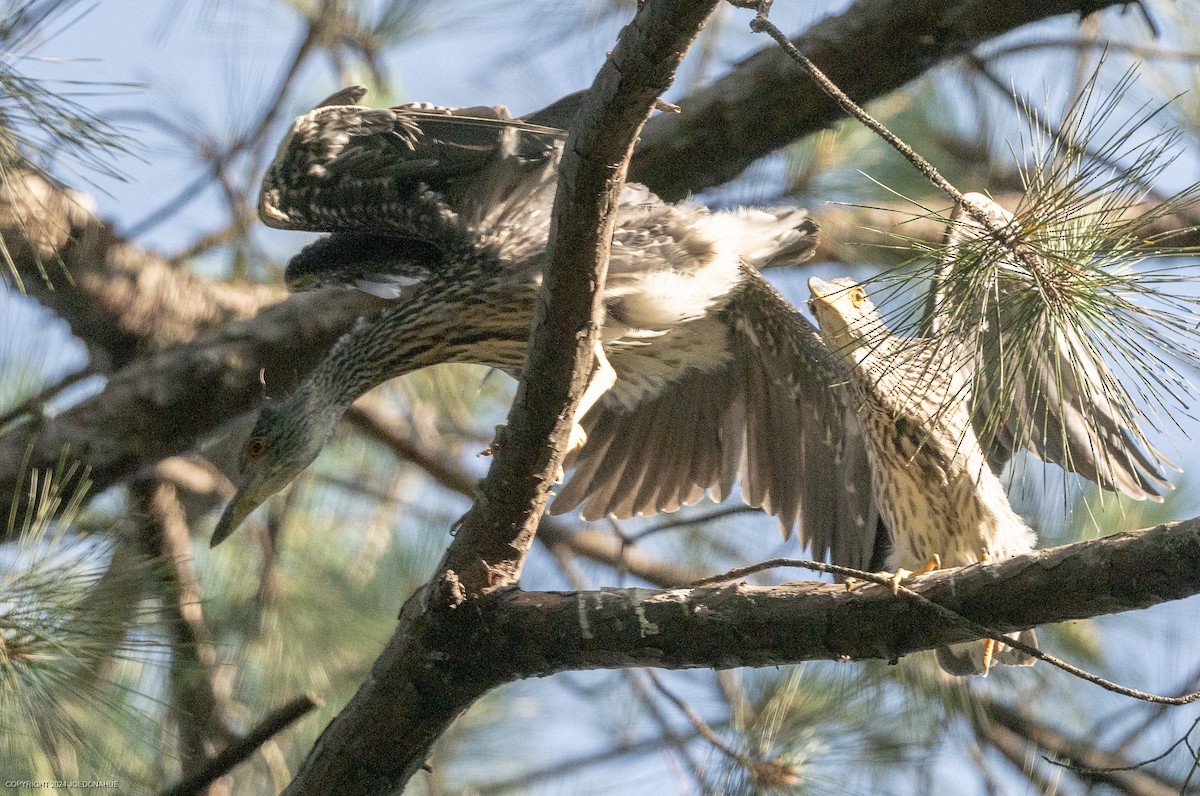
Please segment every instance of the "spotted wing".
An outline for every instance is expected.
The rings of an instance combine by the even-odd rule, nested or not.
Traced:
[[[265,174],[259,202],[259,214],[267,225],[283,229],[442,237],[449,230],[460,229],[480,219],[458,219],[459,214],[478,215],[481,207],[491,210],[511,197],[513,188],[523,184],[528,173],[542,170],[548,162],[557,159],[565,133],[558,129],[513,119],[503,106],[454,109],[420,104],[376,109],[355,104],[365,92],[355,86],[334,95],[295,121]],[[498,163],[506,179],[496,180]]]
[[[973,425],[994,466],[1001,466],[1022,446],[1044,459],[1078,473],[1106,489],[1121,492],[1133,498],[1159,501],[1172,486],[1164,476],[1165,468],[1177,468],[1147,440],[1136,419],[1134,403],[1093,344],[1071,324],[1056,323],[1042,302],[1023,300],[1016,290],[1034,297],[1037,287],[1016,277],[1022,273],[960,207],[947,229],[946,255],[939,267],[929,306],[929,329],[972,352],[969,363],[973,371]],[[1012,223],[1013,215],[982,194],[968,194],[1001,227]],[[971,269],[974,274],[954,273],[955,269]]]
[[[574,472],[550,509],[559,515],[579,505],[584,519],[646,515],[695,503],[708,494],[722,501],[739,482],[744,501],[777,516],[786,535],[796,530],[818,557],[828,552],[834,562],[863,567],[870,560],[875,542],[876,516],[871,496],[870,471],[861,428],[836,367],[814,328],[756,272],[746,269],[743,283],[715,319],[725,327],[731,354],[722,365],[709,371],[695,370],[631,407],[609,394],[582,420],[589,440],[574,461]]]

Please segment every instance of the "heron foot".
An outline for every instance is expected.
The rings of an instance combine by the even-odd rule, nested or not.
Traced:
[[[937,570],[941,567],[940,556],[935,554],[919,570],[913,571],[902,568],[898,568],[895,572],[882,571],[874,574],[882,576],[888,579],[894,594],[898,594],[900,587],[905,580]],[[851,591],[869,583],[855,578],[848,578],[845,582],[847,590]]]
[[[979,676],[987,677],[1000,643],[991,638],[985,640],[982,657],[982,671]]]

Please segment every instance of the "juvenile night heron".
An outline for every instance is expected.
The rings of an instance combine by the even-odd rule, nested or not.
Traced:
[[[967,394],[968,385],[963,379],[959,352],[892,335],[861,286],[851,279],[823,280],[811,277],[809,305],[818,321],[822,336],[850,374],[873,466],[872,491],[882,519],[891,533],[891,551],[885,565],[898,573],[927,570],[933,561],[949,568],[1009,557],[1032,551],[1036,535],[1010,506],[1003,485],[992,469],[973,429]],[[938,661],[951,674],[985,673],[991,664],[1028,665],[1034,659],[1014,649],[981,641],[938,650]],[[1013,637],[1036,645],[1036,637],[1031,629]]]
[[[755,268],[807,259],[815,245],[816,225],[797,207],[712,212],[700,206],[666,204],[641,186],[629,185],[621,196],[606,286],[598,367],[577,418],[588,443],[572,455],[573,475],[553,504],[558,513],[581,505],[584,518],[627,517],[676,509],[710,494],[723,500],[739,480],[744,500],[777,515],[786,534],[796,529],[817,555],[860,567],[869,561],[876,530],[866,452],[828,351],[808,322],[762,278]],[[226,537],[260,503],[291,480],[316,457],[345,408],[362,393],[395,376],[444,361],[482,363],[519,375],[536,303],[564,132],[537,124],[551,113],[513,121],[503,108],[457,110],[418,106],[371,110],[354,104],[363,94],[347,89],[297,120],[265,177],[259,212],[270,226],[334,232],[301,253],[288,267],[288,282],[295,290],[328,284],[355,285],[399,298],[374,322],[360,322],[291,396],[266,404],[243,452],[240,489],[213,533],[214,544]]]

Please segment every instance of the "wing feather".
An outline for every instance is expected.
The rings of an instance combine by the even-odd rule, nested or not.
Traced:
[[[645,513],[694,503],[708,493],[721,500],[728,495],[739,472],[743,497],[749,505],[768,507],[780,520],[786,533],[797,529],[803,542],[813,544],[815,555],[833,554],[835,562],[857,567],[867,564],[875,542],[876,518],[870,499],[870,472],[856,414],[845,405],[842,391],[830,387],[842,378],[812,326],[755,271],[745,268],[745,278],[720,315],[728,330],[731,357],[710,371],[695,370],[631,407],[607,396],[582,420],[590,439],[575,461],[575,469],[550,509],[559,515],[582,503],[584,518],[629,516],[632,510]],[[636,483],[639,491],[631,498],[625,491]],[[678,449],[665,455],[667,445]]]

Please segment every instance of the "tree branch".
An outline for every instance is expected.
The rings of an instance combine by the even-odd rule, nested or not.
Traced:
[[[237,764],[247,759],[272,738],[314,709],[322,706],[323,702],[313,694],[306,694],[295,698],[271,713],[242,738],[229,746],[209,761],[203,769],[163,792],[163,796],[189,796],[202,793],[211,784],[234,768]]]
[[[140,354],[157,351],[191,340],[200,332],[230,320],[247,318],[287,295],[281,287],[272,285],[235,285],[203,278],[172,267],[161,258],[120,237],[110,225],[97,219],[85,206],[85,197],[59,188],[37,174],[9,174],[0,192],[0,236],[12,257],[29,295],[62,317],[90,348],[105,355],[106,369],[123,367]]]
[[[231,322],[199,339],[154,356],[143,356],[110,378],[104,391],[47,422],[27,422],[0,437],[0,513],[7,517],[8,505],[26,474],[22,462],[30,468],[51,468],[63,453],[90,466],[90,476],[98,492],[164,458],[185,451],[225,421],[259,406],[263,395],[278,395],[288,390],[324,357],[330,346],[361,316],[377,313],[383,302],[353,290],[299,295],[266,310],[251,320]]]
[[[945,622],[936,612],[882,587],[847,591],[844,586],[807,581],[771,587],[735,586],[664,591],[629,589],[582,593],[532,593],[510,591],[478,601],[472,611],[458,611],[443,624],[439,649],[464,651],[463,639],[470,638],[473,651],[447,667],[468,667],[480,678],[488,668],[496,683],[572,670],[651,666],[667,668],[770,666],[809,660],[880,659],[892,661],[912,652],[971,639],[969,632]],[[927,599],[1002,632],[1142,608],[1200,593],[1200,522],[1199,518],[1035,552],[998,563],[935,572],[907,584]]]
[[[659,115],[646,126],[630,168],[629,180],[644,183],[665,199],[674,200],[733,179],[757,159],[797,139],[831,125],[843,117],[836,104],[776,47],[770,46],[740,63],[726,77],[679,101],[682,113]],[[1018,1],[999,4],[980,0],[952,3],[928,0],[859,0],[843,13],[823,20],[792,41],[805,56],[822,67],[824,73],[860,105],[904,85],[942,61],[967,53],[985,40],[1048,17],[1070,13],[1086,14],[1114,5],[1125,5],[1124,0],[1053,0],[1049,2]]]

